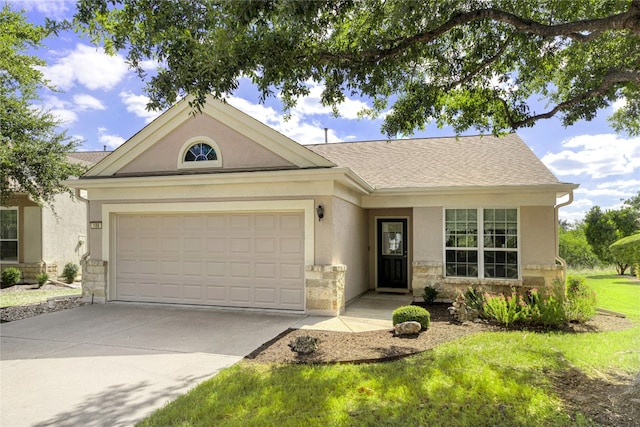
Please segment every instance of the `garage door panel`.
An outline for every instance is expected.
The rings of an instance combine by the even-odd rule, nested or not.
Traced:
[[[116,219],[115,298],[120,300],[265,308],[274,308],[299,310],[304,308],[304,219],[302,213],[254,213],[206,214],[189,214],[119,215]]]

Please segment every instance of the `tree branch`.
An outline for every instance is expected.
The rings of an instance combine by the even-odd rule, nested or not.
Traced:
[[[552,109],[547,112],[529,117],[523,120],[510,123],[513,129],[524,127],[537,121],[537,120],[550,118],[559,112],[572,107],[590,98],[603,95],[616,84],[628,82],[640,83],[640,72],[610,70],[605,76],[600,86],[596,88],[583,93],[557,105]]]
[[[601,32],[609,30],[629,30],[636,34],[640,34],[640,0],[632,0],[629,8],[626,12],[602,18],[583,20],[552,25],[544,24],[509,13],[498,9],[490,8],[454,13],[448,21],[434,29],[416,34],[410,37],[379,42],[379,45],[391,45],[392,47],[385,49],[375,48],[353,53],[341,53],[337,54],[326,52],[320,54],[320,60],[329,61],[333,59],[360,60],[364,57],[372,59],[377,62],[393,57],[405,51],[412,45],[430,43],[455,27],[462,26],[476,21],[489,20],[510,25],[517,30],[526,34],[541,36],[547,38],[564,36],[579,42],[587,42],[598,36]]]

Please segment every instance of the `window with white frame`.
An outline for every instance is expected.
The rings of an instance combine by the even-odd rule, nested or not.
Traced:
[[[189,139],[185,143],[180,151],[177,165],[179,169],[210,168],[218,168],[222,167],[222,156],[219,148],[215,141],[206,136],[200,136]]]
[[[514,208],[501,208],[497,209],[445,209],[445,273],[447,277],[466,277],[512,279],[518,279],[518,263],[519,259],[518,250],[518,210]]]
[[[12,208],[7,209],[0,209],[0,261],[5,262],[18,262],[18,209]]]

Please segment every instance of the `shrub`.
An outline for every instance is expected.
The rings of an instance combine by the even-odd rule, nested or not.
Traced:
[[[67,283],[73,283],[79,271],[79,266],[76,264],[70,262],[65,265],[63,269],[62,275]]]
[[[468,307],[476,310],[480,313],[484,312],[485,295],[479,291],[471,287],[470,286],[464,296],[464,300],[467,306]]]
[[[483,308],[484,313],[487,317],[491,318],[508,327],[519,320],[526,316],[519,302],[520,299],[515,291],[512,291],[511,295],[507,296],[503,295],[492,296],[485,293],[484,300],[485,300]]]
[[[554,297],[553,293],[547,292],[539,292],[535,288],[528,291],[523,305],[525,313],[524,320],[532,325],[545,326],[558,326],[566,322],[565,308],[561,299]]]
[[[2,271],[1,279],[2,277],[2,283],[8,286],[12,286],[16,284],[20,279],[21,275],[21,271],[17,268],[13,267],[8,267]]]
[[[423,330],[427,329],[430,325],[430,313],[425,309],[421,307],[417,306],[409,305],[411,306],[402,306],[395,309],[392,314],[392,318],[393,326],[397,325],[397,324],[409,321],[416,321],[420,323]]]
[[[41,273],[35,276],[39,287],[43,286],[49,279],[49,275],[46,273]]]
[[[428,305],[433,304],[437,297],[438,293],[438,292],[435,288],[431,286],[428,286],[424,288],[423,292],[423,296],[424,302]]]
[[[319,339],[315,337],[307,335],[297,337],[288,344],[291,350],[299,354],[310,354],[316,351],[318,347]]]
[[[565,311],[567,320],[583,323],[595,316],[596,312],[596,293],[583,282],[585,282],[584,278],[578,277],[569,277],[567,281],[567,300],[565,304]]]

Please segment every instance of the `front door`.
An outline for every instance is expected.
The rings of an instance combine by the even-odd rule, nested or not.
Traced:
[[[386,288],[401,288],[408,289],[408,274],[407,228],[407,219],[377,219],[378,260],[377,287]]]

